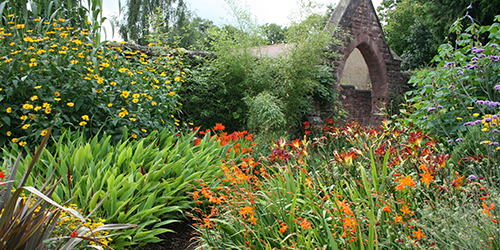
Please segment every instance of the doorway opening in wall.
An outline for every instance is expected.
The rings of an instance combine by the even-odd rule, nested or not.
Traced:
[[[372,86],[368,69],[368,67],[362,54],[358,48],[355,48],[351,53],[346,61],[342,74],[342,77],[340,81],[341,85],[351,85],[355,87],[355,89],[364,90],[371,90]]]

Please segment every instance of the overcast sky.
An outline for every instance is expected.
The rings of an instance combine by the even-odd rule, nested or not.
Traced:
[[[300,7],[299,6],[298,0],[240,0],[243,6],[247,6],[256,19],[259,24],[274,23],[284,26],[288,25],[293,13],[298,11]],[[216,24],[222,24],[230,22],[232,18],[226,13],[227,6],[224,0],[186,0],[190,10],[194,11],[197,16],[211,20]],[[109,18],[113,15],[118,15],[118,0],[103,0],[103,15]],[[106,40],[121,40],[117,34],[113,37],[111,37],[111,26],[107,22],[105,26],[108,32]],[[315,0],[315,2],[326,5],[331,4],[336,5],[339,0]],[[372,0],[375,7],[379,6],[382,0]],[[122,5],[125,5],[127,0],[120,0]]]

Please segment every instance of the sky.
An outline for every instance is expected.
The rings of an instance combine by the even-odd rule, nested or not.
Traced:
[[[249,10],[254,16],[258,24],[275,23],[282,26],[287,26],[290,22],[290,18],[300,9],[299,0],[239,0],[243,6],[247,6]],[[231,22],[231,17],[226,10],[227,10],[227,6],[224,0],[186,0],[189,9],[195,12],[197,16],[211,20],[216,24],[219,25]],[[103,0],[103,15],[106,17],[117,16],[119,7],[118,0]],[[111,25],[107,21],[104,26],[105,26],[107,33],[106,40],[121,40],[116,31],[114,37],[111,37]],[[339,0],[315,0],[315,2],[326,5],[331,4],[336,5]],[[375,7],[379,6],[382,0],[371,0]],[[123,7],[127,0],[120,0]]]

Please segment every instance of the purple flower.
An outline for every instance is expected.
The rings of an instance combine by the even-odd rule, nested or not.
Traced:
[[[478,54],[478,56],[479,58],[486,57],[486,55],[482,53],[480,54]]]
[[[448,143],[452,143],[453,141],[454,140],[450,139],[446,142]]]
[[[493,131],[491,132],[496,133],[500,132],[498,129],[491,130]]]
[[[460,70],[459,70],[456,72],[460,75],[463,75],[463,72]]]
[[[478,58],[477,57],[473,57],[471,60],[472,63],[476,63],[478,60]]]
[[[496,62],[500,61],[500,56],[491,55],[490,54],[489,59],[491,62]]]
[[[490,122],[493,120],[490,118],[485,118],[484,121],[486,122]]]
[[[430,109],[429,107],[427,111],[429,112],[437,109],[434,107],[430,107]]]
[[[463,138],[458,138],[454,141],[458,142],[463,141]]]
[[[474,53],[479,53],[485,50],[486,49],[474,47],[472,49],[473,54]]]
[[[462,125],[464,126],[475,125],[471,122],[467,122]]]
[[[443,106],[439,105],[438,104],[437,108],[443,108]]]
[[[476,179],[477,177],[474,175],[470,175],[467,179],[470,181],[472,181]]]
[[[494,88],[495,90],[500,91],[500,83],[498,86],[497,84]]]
[[[492,142],[488,144],[491,146],[495,145],[499,145],[499,143],[497,142]]]
[[[497,46],[497,44],[493,43],[495,44],[491,44],[491,47],[496,48]]]
[[[447,68],[454,65],[454,62],[449,62],[445,64],[444,68]]]
[[[423,119],[427,119],[428,117],[429,116],[424,116]]]
[[[449,86],[448,89],[450,89],[454,88],[454,85],[453,84]]]
[[[475,102],[479,105],[480,105],[484,104],[484,101],[482,100],[478,100]]]

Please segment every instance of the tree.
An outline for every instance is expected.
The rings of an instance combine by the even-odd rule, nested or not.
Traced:
[[[146,45],[148,42],[146,37],[151,33],[152,24],[155,16],[163,18],[161,24],[163,25],[156,27],[162,29],[161,32],[166,33],[173,29],[179,30],[183,27],[187,26],[190,14],[184,0],[128,0],[126,4],[126,9],[123,16],[123,19],[118,22],[119,32],[122,37],[125,41],[132,41],[141,45]]]
[[[263,35],[267,41],[268,45],[274,44],[285,43],[286,33],[287,27],[283,28],[279,25],[272,23],[271,24],[267,23],[267,24],[263,25],[260,27],[262,31]]]
[[[482,25],[489,25],[493,23],[493,19],[500,8],[500,0],[437,0],[433,1],[421,0],[384,0],[378,10],[379,17],[383,25],[383,27],[389,46],[405,60],[402,65],[404,69],[414,69],[425,66],[430,64],[432,59],[437,52],[437,47],[447,39],[454,40],[450,39],[449,29],[456,20],[463,17],[467,14],[474,19],[465,18],[470,21],[478,22]]]

